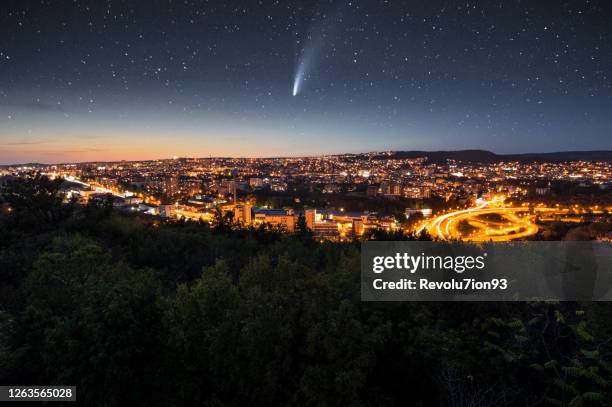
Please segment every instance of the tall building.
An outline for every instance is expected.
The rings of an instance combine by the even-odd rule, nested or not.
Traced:
[[[170,175],[165,177],[164,182],[164,186],[163,186],[165,194],[170,196],[178,194],[180,189],[179,190],[179,185],[178,176],[176,175]]]
[[[232,195],[233,201],[234,202],[236,202],[236,196],[237,186],[235,181],[233,180],[225,180],[220,182],[220,184],[217,189],[218,189],[218,193],[221,197],[227,194]]]
[[[237,199],[236,195],[237,193],[237,189],[236,182],[232,180],[228,182],[228,189],[233,198],[233,202],[236,203]]]
[[[401,195],[401,184],[396,182],[392,182],[390,185],[390,195],[397,195],[397,196]]]
[[[304,214],[306,222],[307,227],[311,230],[314,230],[315,221],[316,217],[316,209],[305,209]]]
[[[234,220],[239,223],[245,225],[250,225],[252,221],[252,207],[249,203],[242,205],[236,205],[234,208]]]
[[[381,190],[383,195],[394,196],[398,195],[397,196],[401,195],[401,184],[397,182],[391,181],[383,181],[381,184]]]
[[[352,223],[352,227],[354,235],[357,237],[362,236],[364,232],[364,223],[363,219],[353,219]]]

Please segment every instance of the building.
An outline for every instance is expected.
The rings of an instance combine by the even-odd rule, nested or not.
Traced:
[[[249,181],[249,186],[254,189],[263,187],[264,183],[262,178],[250,178]]]
[[[305,218],[307,227],[311,230],[314,230],[314,226],[316,221],[316,209],[305,209],[304,214]]]
[[[322,222],[316,222],[312,231],[315,237],[324,238],[337,238],[339,235],[339,231],[338,226],[336,222],[328,221]]]
[[[432,209],[428,208],[417,209],[413,208],[406,208],[405,211],[405,215],[408,220],[411,216],[412,216],[418,213],[422,214],[423,217],[430,217],[432,214]]]
[[[431,188],[427,187],[413,186],[406,186],[403,190],[403,196],[407,198],[416,199],[422,199],[431,197]]]
[[[396,196],[400,196],[401,194],[401,184],[399,183],[394,182],[390,184],[390,191],[389,195]]]
[[[183,188],[183,192],[190,196],[194,195],[199,194],[202,192],[202,185],[200,180],[187,180],[189,181],[185,182],[185,187]]]
[[[397,196],[401,195],[401,184],[397,182],[391,181],[383,181],[381,184],[381,190],[383,195],[388,196]]]
[[[95,194],[96,192],[88,185],[80,182],[64,181],[61,186],[60,190],[65,196],[67,200],[73,199],[77,199],[80,203],[86,203],[89,199],[90,196]],[[0,186],[2,186],[1,179],[0,181]]]
[[[270,187],[272,192],[283,192],[287,191],[287,188],[288,186],[286,182],[278,181],[280,182],[276,182],[272,183]]]
[[[230,195],[233,197],[233,201],[236,202],[236,196],[237,186],[235,181],[231,180],[223,180],[219,185],[218,190],[218,195],[222,197],[226,195]]]
[[[143,203],[139,203],[137,209],[139,211],[145,214],[152,215],[159,215],[159,210],[157,206]]]
[[[168,205],[160,205],[158,206],[158,210],[159,216],[166,218],[174,217],[175,205],[168,204],[170,205]]]
[[[322,193],[331,194],[337,193],[341,191],[341,189],[339,185],[335,184],[326,184],[323,189],[322,192]]]
[[[307,227],[312,231],[314,236],[320,238],[325,238],[334,240],[339,238],[341,239],[350,236],[356,236],[358,237],[363,235],[370,215],[366,212],[350,212],[326,210],[318,211],[315,209],[305,209],[304,214]]]
[[[353,219],[352,224],[353,233],[355,237],[359,237],[363,235],[364,231],[365,231],[364,222],[362,219]]]
[[[252,222],[252,206],[248,203],[246,204],[236,205],[234,208],[234,221],[241,224],[246,225],[250,225]]]
[[[296,221],[296,216],[293,210],[275,209],[258,209],[253,210],[254,217],[253,218],[253,222],[255,226],[264,225],[282,229],[283,230],[291,233],[295,231]]]
[[[385,180],[380,183],[380,192],[384,195],[389,195],[391,190],[390,183],[389,181]]]
[[[172,196],[178,194],[180,190],[178,178],[178,176],[174,175],[169,175],[164,178],[163,186],[163,190],[166,195]]]

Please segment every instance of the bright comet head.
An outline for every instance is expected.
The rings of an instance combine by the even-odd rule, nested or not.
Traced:
[[[293,86],[292,95],[295,96],[297,95],[300,89],[300,85],[302,77],[302,76],[301,72],[297,72],[296,77],[295,75]]]
[[[292,95],[295,96],[300,92],[302,85],[303,82],[305,78],[305,66],[306,64],[304,59],[302,59],[302,60],[298,66],[297,71],[296,71],[293,84]]]

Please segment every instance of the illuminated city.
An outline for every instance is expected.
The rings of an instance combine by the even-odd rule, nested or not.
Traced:
[[[266,159],[212,158],[178,158],[148,161],[69,164],[4,167],[4,178],[33,176],[36,172],[54,178],[63,176],[66,199],[74,199],[81,204],[96,201],[102,202],[108,194],[112,194],[113,204],[118,210],[168,220],[190,220],[214,224],[220,215],[230,220],[234,227],[260,228],[295,234],[301,216],[315,237],[338,241],[371,237],[374,231],[418,235],[425,231],[433,238],[444,240],[501,241],[540,238],[547,235],[552,224],[558,222],[574,225],[601,224],[592,238],[609,239],[612,166],[609,162],[572,161],[559,163],[510,161],[482,164],[451,159],[434,161],[425,156],[414,158],[397,158],[402,154],[390,152],[313,157]],[[575,191],[566,196],[558,190]]]

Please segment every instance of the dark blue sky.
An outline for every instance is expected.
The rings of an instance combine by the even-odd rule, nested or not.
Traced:
[[[37,161],[54,162],[220,155],[247,156],[301,155],[398,149],[454,149],[481,148],[503,153],[598,149],[612,149],[612,6],[606,1],[395,2],[397,1],[291,1],[265,2],[135,1],[5,1],[0,19],[0,163]],[[292,96],[297,80],[299,91]]]

